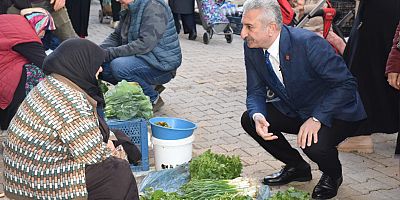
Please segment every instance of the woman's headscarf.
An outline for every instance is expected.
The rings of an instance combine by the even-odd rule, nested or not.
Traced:
[[[21,15],[23,15],[28,21],[35,30],[37,34],[41,33],[42,31],[49,30],[55,30],[56,28],[53,19],[48,11],[42,8],[27,8],[29,9],[24,9],[21,11]]]
[[[55,73],[64,76],[77,85],[90,96],[97,101],[98,107],[104,107],[105,103],[103,95],[100,89],[96,78],[96,74],[104,60],[105,56],[105,52],[97,44],[85,39],[76,38],[72,39],[69,39],[63,42],[49,55],[44,59],[43,68],[45,74]],[[107,142],[109,135],[109,129],[101,115],[97,114],[99,120],[101,133],[103,136],[103,141]]]
[[[90,96],[97,101],[99,107],[104,107],[104,99],[97,82],[96,74],[104,60],[105,56],[105,52],[97,44],[85,39],[73,38],[75,39],[69,39],[63,42],[49,55],[45,59],[43,65],[43,70],[46,75],[54,73],[64,76],[73,82],[86,92]]]

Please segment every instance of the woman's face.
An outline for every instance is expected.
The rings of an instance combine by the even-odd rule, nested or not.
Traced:
[[[101,65],[96,74],[96,78],[97,80],[99,75],[103,70],[103,69]]]

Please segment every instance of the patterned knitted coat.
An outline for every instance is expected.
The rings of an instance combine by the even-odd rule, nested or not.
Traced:
[[[75,84],[64,77],[56,74],[48,76],[31,91],[20,106],[8,129],[8,137],[4,144],[4,163],[5,167],[4,176],[5,180],[4,189],[8,198],[21,199],[87,199],[87,192],[85,178],[85,165],[98,163],[109,157],[110,153],[103,140],[100,130],[95,108],[96,102]]]

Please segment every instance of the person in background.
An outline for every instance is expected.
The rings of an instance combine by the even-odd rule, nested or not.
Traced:
[[[0,15],[0,33],[2,33],[0,36],[0,59],[0,120],[1,130],[6,130],[11,120],[14,116],[20,104],[24,99],[27,94],[44,76],[42,69],[43,61],[46,55],[44,48],[40,40],[46,30],[54,30],[55,26],[50,14],[46,10],[39,8],[33,8],[31,9],[23,10],[24,16],[9,14]]]
[[[89,35],[88,34],[88,26],[89,22],[90,8],[91,0],[66,0],[66,6],[70,20],[76,33],[79,37],[84,38]]]
[[[295,181],[308,181],[312,179],[311,168],[297,150],[293,148],[282,133],[297,134],[297,144],[309,158],[317,164],[322,176],[312,192],[312,199],[327,199],[335,197],[343,180],[342,169],[336,146],[350,134],[357,130],[360,121],[367,118],[357,90],[357,81],[351,74],[341,56],[336,53],[327,41],[314,33],[307,30],[282,25],[282,17],[280,7],[276,0],[247,0],[243,7],[242,27],[241,36],[245,41],[244,52],[247,81],[247,97],[246,101],[247,111],[242,114],[241,123],[244,130],[268,152],[277,159],[285,163],[285,167],[279,172],[266,176],[263,180],[264,184],[273,186],[286,184]]]
[[[110,26],[115,29],[118,25],[120,20],[120,14],[119,14],[121,10],[121,4],[116,0],[111,0],[112,17],[112,21],[110,22]]]
[[[30,8],[28,7],[37,8],[43,8],[50,12],[54,21],[55,25],[57,29],[51,32],[60,40],[63,41],[70,38],[74,38],[78,37],[74,30],[66,8],[65,7],[65,0],[12,0],[15,5],[10,7],[7,12],[9,14],[19,14],[21,9]]]
[[[395,133],[399,131],[399,98],[398,91],[389,85],[384,74],[389,53],[391,49],[394,35],[397,25],[400,19],[400,1],[396,0],[389,0],[384,3],[378,0],[361,0],[356,18],[343,56],[351,72],[358,79],[358,89],[368,117],[366,121],[361,124],[359,130],[349,138],[338,146],[339,151],[351,152],[354,151],[364,153],[372,153],[374,149],[371,134],[376,133]]]
[[[189,34],[188,39],[191,40],[195,40],[197,36],[197,32],[196,27],[194,15],[194,0],[168,0],[168,3],[172,11],[175,23],[176,30],[179,35],[181,29],[180,20],[182,20],[182,24],[184,32],[184,34]]]
[[[44,60],[43,67],[46,77],[27,96],[20,106],[8,130],[8,136],[4,144],[4,190],[7,197],[11,199],[119,199],[139,200],[138,191],[135,179],[127,161],[111,156],[115,148],[113,143],[108,139],[112,136],[106,123],[99,115],[96,108],[104,105],[104,99],[97,82],[97,76],[102,70],[101,65],[105,55],[102,49],[88,39],[67,39]]]
[[[154,85],[161,85],[168,82],[175,76],[177,68],[181,65],[182,57],[178,36],[176,32],[173,17],[170,9],[164,0],[119,0],[125,9],[121,11],[121,18],[118,27],[104,40],[100,46],[106,51],[105,63],[103,65],[104,69],[101,75],[101,79],[113,84],[123,80],[139,83],[143,90],[145,95],[149,96],[150,100],[153,105],[153,110],[157,111],[164,103]]]
[[[397,90],[400,90],[400,35],[400,21],[399,21],[393,41],[393,44],[387,60],[386,69],[385,73],[387,76],[387,80],[389,84],[390,85]],[[396,155],[400,155],[400,128],[399,130],[396,145],[395,153]],[[397,95],[399,96],[400,95],[399,91],[397,91]],[[400,114],[400,109],[399,112]],[[399,123],[400,125],[400,120]]]
[[[1,0],[0,3],[0,14],[6,14],[8,9],[12,4],[12,1],[10,0]]]

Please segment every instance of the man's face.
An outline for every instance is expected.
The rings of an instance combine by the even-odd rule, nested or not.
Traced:
[[[272,31],[270,27],[270,24],[267,24],[261,20],[261,16],[263,11],[260,9],[253,9],[246,11],[242,17],[242,21],[243,27],[241,31],[241,35],[242,39],[246,40],[249,48],[269,48],[272,44],[274,40],[271,36]]]

